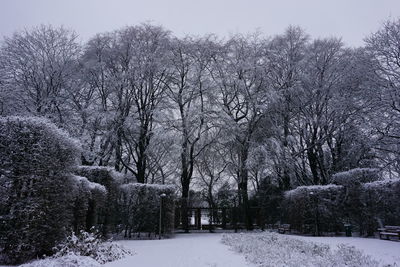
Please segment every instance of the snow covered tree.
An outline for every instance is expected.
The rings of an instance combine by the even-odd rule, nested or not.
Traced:
[[[73,32],[62,27],[58,28],[50,26],[43,25],[28,31],[16,32],[12,37],[6,37],[0,49],[0,77],[2,77],[2,84],[0,94],[3,101],[3,114],[10,115],[23,114],[45,116],[60,124],[67,123],[68,111],[69,95],[74,85],[72,82],[79,67],[78,62],[80,55],[80,47],[76,41],[77,35]]]
[[[188,232],[187,209],[190,186],[195,168],[195,164],[200,153],[213,141],[204,139],[205,133],[214,127],[211,122],[213,115],[212,95],[210,81],[208,74],[208,69],[210,66],[214,43],[211,38],[195,39],[188,38],[183,40],[175,39],[172,44],[172,55],[170,61],[172,72],[167,92],[171,109],[166,115],[165,123],[168,128],[179,134],[180,158],[180,181],[182,192],[181,203],[183,228]]]
[[[111,33],[99,35],[90,40],[83,56],[85,66],[86,80],[90,88],[94,88],[94,93],[98,102],[93,103],[100,114],[93,114],[92,124],[89,130],[88,147],[94,155],[94,159],[88,160],[90,164],[108,165],[114,162],[114,166],[117,171],[125,170],[132,173],[140,183],[146,183],[150,175],[149,165],[153,163],[149,157],[149,150],[152,145],[151,139],[154,135],[158,115],[169,75],[167,60],[169,55],[167,50],[169,46],[169,32],[160,27],[145,24],[138,26],[127,27]]]
[[[220,116],[221,126],[227,138],[225,142],[232,152],[232,164],[238,182],[239,202],[242,209],[246,223],[246,228],[251,230],[252,226],[248,196],[248,189],[249,173],[247,162],[251,145],[254,140],[254,135],[260,127],[260,121],[265,115],[265,111],[273,96],[268,86],[265,78],[266,64],[264,43],[257,34],[252,36],[236,36],[232,38],[222,46],[217,54],[213,58],[212,77],[217,89],[218,102],[221,108]]]
[[[379,143],[375,146],[381,153],[380,157],[383,161],[384,165],[388,171],[389,175],[394,175],[398,176],[400,169],[399,144],[400,134],[399,129],[400,123],[399,119],[400,109],[400,55],[399,51],[400,43],[400,19],[394,20],[387,20],[378,31],[374,33],[365,39],[367,53],[372,57],[372,62],[369,67],[374,70],[373,83],[376,93],[375,97],[376,101],[376,112],[373,121],[375,130],[379,137]]]

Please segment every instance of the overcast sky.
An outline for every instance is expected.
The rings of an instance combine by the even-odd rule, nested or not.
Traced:
[[[82,40],[87,40],[96,33],[114,30],[129,25],[134,25],[143,22],[149,22],[162,25],[179,37],[187,34],[202,35],[208,33],[215,33],[221,36],[228,36],[233,33],[246,33],[259,30],[268,35],[281,34],[288,25],[297,25],[303,28],[313,37],[326,37],[335,36],[342,37],[345,43],[352,46],[358,46],[363,44],[363,38],[378,29],[384,20],[400,18],[400,0],[145,0],[141,1],[135,0],[0,0],[0,36],[9,36],[15,31],[42,24],[63,25],[74,30],[81,36]]]

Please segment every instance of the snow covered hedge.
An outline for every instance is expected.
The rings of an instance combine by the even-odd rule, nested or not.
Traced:
[[[342,185],[344,186],[359,185],[361,184],[375,181],[379,179],[379,171],[378,169],[370,168],[356,168],[348,171],[342,172],[337,173],[332,176],[331,181],[332,184]]]
[[[325,186],[301,186],[285,193],[284,208],[286,221],[291,224],[291,228],[303,233],[308,233],[317,234],[325,231],[329,232],[339,230],[341,224],[340,217],[336,217],[340,213],[341,203],[344,196],[344,190],[343,186],[333,185],[329,185]]]
[[[84,229],[89,230],[93,226],[101,227],[101,231],[104,236],[106,236],[111,232],[115,232],[118,224],[120,220],[120,209],[117,202],[118,197],[119,193],[119,187],[124,181],[124,177],[122,173],[117,172],[111,168],[107,167],[93,166],[79,166],[74,171],[77,175],[86,177],[90,182],[100,184],[105,187],[107,191],[107,195],[105,201],[106,205],[98,206],[97,214],[93,214],[91,222],[87,223],[86,227],[84,228],[81,227],[79,230]]]
[[[164,193],[166,196],[163,200],[163,212],[162,216],[163,220],[162,229],[165,235],[172,233],[174,225],[174,197],[175,187],[166,185],[131,183],[125,183],[127,179],[125,179],[124,175],[108,167],[88,166],[80,166],[75,169],[76,174],[86,177],[90,181],[104,186],[107,191],[105,206],[100,208],[95,216],[90,217],[95,219],[91,224],[86,226],[87,230],[89,226],[98,226],[105,237],[108,233],[115,233],[120,231],[124,231],[124,237],[131,238],[133,233],[153,233],[158,234],[159,228],[160,195]]]
[[[400,180],[378,180],[379,176],[376,169],[356,169],[345,172],[336,174],[332,177],[332,182],[337,184],[321,186],[302,186],[290,191],[286,191],[283,205],[285,213],[284,218],[285,222],[290,223],[292,228],[302,233],[333,232],[340,232],[344,231],[344,224],[349,223],[353,225],[353,230],[358,230],[361,235],[373,235],[380,223],[388,225],[394,224],[395,226],[400,220],[400,208],[398,204],[400,201]]]
[[[79,157],[80,151],[79,145],[64,132],[48,121],[40,118],[4,117],[0,119],[0,180],[2,187],[1,191],[0,214],[1,221],[0,228],[0,252],[2,261],[9,263],[20,263],[35,257],[51,253],[52,247],[64,237],[71,221],[71,213],[70,204],[73,200],[70,193],[74,187],[71,172]]]
[[[159,228],[160,205],[162,205],[162,232],[167,235],[172,234],[174,227],[174,197],[175,187],[168,185],[129,183],[120,186],[120,190],[119,205],[122,212],[122,223],[125,237],[131,238],[133,233],[137,233],[139,234],[145,232],[149,234],[153,233],[158,234]],[[166,197],[161,197],[163,193]]]
[[[127,184],[123,186],[124,176],[108,167],[77,167],[81,152],[79,144],[66,133],[45,119],[29,117],[1,117],[0,123],[0,263],[18,264],[45,255],[52,255],[52,248],[64,239],[72,230],[76,232],[83,230],[88,231],[94,228],[99,230],[104,238],[109,233],[114,233],[121,229],[121,225],[131,233],[136,232],[157,232],[160,194],[165,193],[163,208],[163,229],[167,234],[173,231],[173,197],[174,189],[168,186]]]
[[[398,225],[400,221],[400,179],[392,179],[394,180],[377,181],[369,183],[362,184],[362,191],[364,192],[361,196],[361,201],[366,209],[366,212],[364,222],[366,223],[370,223],[369,227],[373,227],[375,231],[378,224],[377,223],[377,219],[380,219],[383,224],[388,225]]]
[[[74,186],[73,191],[70,192],[73,197],[73,207],[72,205],[73,214],[72,229],[76,232],[83,230],[90,231],[94,227],[99,227],[101,220],[102,212],[105,208],[107,204],[106,202],[108,193],[106,188],[102,185],[90,181],[85,177],[73,175],[71,176]]]

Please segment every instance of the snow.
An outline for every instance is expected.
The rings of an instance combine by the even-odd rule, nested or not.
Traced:
[[[261,233],[222,234],[201,233],[177,234],[174,238],[158,240],[124,240],[115,242],[134,251],[134,255],[115,261],[100,265],[91,258],[71,255],[56,259],[48,259],[31,262],[28,267],[77,266],[86,267],[93,266],[116,267],[130,267],[134,266],[147,267],[209,267],[244,267],[267,266],[282,267],[294,266],[298,267],[305,266],[344,266],[344,258],[350,267],[380,266],[391,267],[400,266],[400,242],[368,238],[348,237],[317,237],[290,235],[282,235],[275,233],[263,232]]]
[[[129,184],[124,184],[120,186],[121,190],[128,192],[135,189],[146,188],[150,188],[154,190],[163,191],[169,191],[173,192],[177,189],[176,188],[174,185],[164,184],[151,184],[133,183],[127,183]]]
[[[361,250],[365,253],[371,256],[375,259],[385,264],[391,264],[397,266],[400,266],[400,242],[383,240],[370,238],[348,237],[321,237],[303,236],[291,235],[290,237],[302,240],[309,241],[317,242],[327,244],[333,248],[340,244],[347,244],[355,247]]]
[[[221,243],[222,234],[210,234],[204,233],[192,234],[177,234],[173,239],[153,240],[141,240],[119,241],[124,247],[129,248],[135,251],[136,255],[128,257],[124,259],[108,263],[103,266],[108,267],[129,267],[133,266],[148,267],[205,267],[209,266],[214,267],[237,267],[254,266],[246,262],[244,257],[230,250],[229,247]]]
[[[400,184],[400,179],[387,179],[385,180],[380,180],[368,183],[363,184],[364,188],[372,188],[370,189],[377,188],[382,188],[382,189],[386,187],[395,186],[396,184]]]
[[[72,175],[71,178],[72,179],[77,183],[80,183],[86,186],[91,190],[97,190],[105,194],[107,194],[107,190],[106,189],[103,185],[93,182],[89,181],[86,177],[76,175]]]
[[[286,191],[285,194],[286,198],[295,197],[300,194],[305,194],[305,193],[313,191],[317,192],[333,190],[334,191],[339,190],[344,187],[340,185],[329,184],[327,185],[318,185],[304,186],[300,186],[292,190]]]
[[[100,267],[104,266],[102,265],[95,260],[90,257],[76,255],[74,254],[69,254],[64,256],[55,258],[51,258],[51,257],[44,259],[39,260],[35,260],[31,262],[23,264],[24,265],[19,265],[19,267],[79,267]],[[0,267],[10,267],[12,266],[6,265],[0,265]]]

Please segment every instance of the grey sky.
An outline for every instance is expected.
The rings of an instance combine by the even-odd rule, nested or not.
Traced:
[[[146,0],[142,1],[132,0],[0,0],[0,36],[10,36],[14,31],[42,24],[62,25],[75,30],[85,41],[96,33],[114,30],[127,25],[132,25],[144,22],[151,22],[162,25],[178,36],[186,34],[202,35],[208,33],[215,33],[221,36],[226,36],[232,33],[244,33],[259,30],[268,35],[274,35],[283,32],[288,25],[298,25],[305,29],[312,37],[324,37],[335,36],[342,37],[344,42],[349,45],[356,46],[362,45],[364,37],[377,30],[383,21],[388,18],[400,18],[400,0],[262,0]]]

